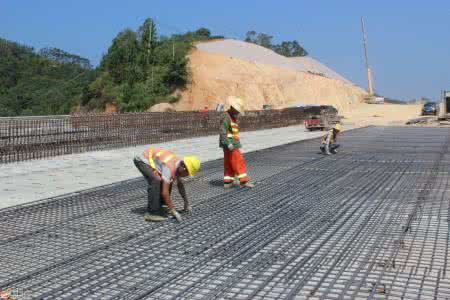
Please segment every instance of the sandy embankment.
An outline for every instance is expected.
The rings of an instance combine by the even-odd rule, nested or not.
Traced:
[[[421,104],[410,104],[406,105],[390,104],[377,105],[373,104],[365,104],[361,103],[352,107],[348,111],[346,109],[341,113],[345,116],[344,122],[359,126],[376,125],[404,125],[409,120],[419,116],[421,109]]]
[[[192,75],[192,79],[186,90],[181,92],[181,100],[173,106],[165,103],[152,107],[152,111],[158,111],[170,109],[180,110],[197,110],[206,106],[210,109],[214,109],[218,104],[223,104],[228,95],[236,95],[242,97],[248,110],[260,110],[265,103],[271,105],[275,108],[284,108],[299,104],[326,104],[335,106],[345,118],[345,122],[357,125],[393,125],[404,124],[407,120],[417,116],[421,107],[417,105],[396,105],[392,104],[372,105],[362,103],[363,97],[367,94],[365,90],[352,83],[334,71],[312,58],[287,58],[277,54],[272,51],[256,45],[234,40],[223,40],[223,41],[204,43],[197,45],[190,55],[190,64]]]

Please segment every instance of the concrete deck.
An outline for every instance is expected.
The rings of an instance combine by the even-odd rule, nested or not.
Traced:
[[[132,157],[143,152],[148,145],[124,148],[106,151],[100,151],[60,156],[52,158],[4,165],[0,165],[0,208],[13,206],[51,197],[62,195],[129,179],[141,176],[132,163]],[[280,128],[242,133],[243,153],[272,147],[288,143],[322,136],[324,132],[308,132],[303,125]],[[171,142],[152,145],[173,150],[177,155],[195,154],[199,156],[203,162],[223,157],[222,151],[218,146],[218,136],[208,136],[199,138],[178,140]],[[345,128],[350,129],[351,125]]]

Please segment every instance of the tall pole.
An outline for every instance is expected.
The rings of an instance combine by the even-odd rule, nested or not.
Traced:
[[[150,55],[152,44],[152,34],[153,22],[151,19],[150,24],[150,37],[148,42],[147,51],[147,67],[150,61]]]
[[[148,63],[150,60],[150,55],[152,44],[153,40],[152,42],[153,35],[152,37],[153,31],[153,20],[151,20],[150,23],[150,35],[148,51]],[[151,87],[153,91],[154,74],[153,69],[153,64],[152,62],[151,69]]]
[[[368,90],[369,96],[373,96],[374,92],[373,91],[373,87],[372,72],[369,64],[368,57],[367,35],[366,34],[364,19],[361,16],[361,23],[363,36],[363,40],[365,56],[365,61],[367,70],[368,82]]]

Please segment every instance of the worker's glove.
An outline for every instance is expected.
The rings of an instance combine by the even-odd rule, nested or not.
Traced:
[[[185,205],[183,211],[185,213],[189,215],[193,214],[192,213],[192,207],[189,205]]]
[[[182,220],[182,218],[180,214],[174,209],[172,209],[171,211],[170,209],[170,214],[179,222],[183,221]]]
[[[234,150],[234,145],[233,144],[229,144],[228,146],[228,150],[230,151]]]

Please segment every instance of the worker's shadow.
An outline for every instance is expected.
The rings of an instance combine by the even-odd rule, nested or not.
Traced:
[[[134,214],[142,216],[146,213],[147,209],[145,206],[143,207],[138,207],[131,209],[131,212]]]

